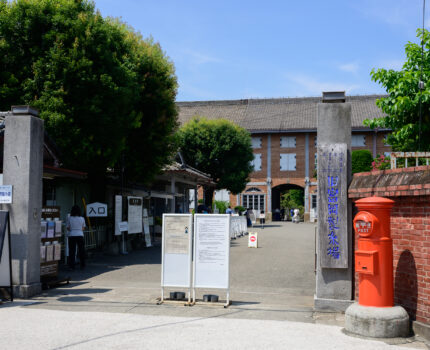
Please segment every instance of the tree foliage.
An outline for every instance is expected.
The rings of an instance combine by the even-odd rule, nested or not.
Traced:
[[[421,151],[430,151],[430,84],[428,84],[430,73],[430,35],[428,31],[419,29],[416,34],[424,44],[424,55],[422,60],[421,53],[421,48],[420,44],[409,42],[405,45],[406,61],[400,71],[396,71],[391,69],[373,69],[371,73],[372,80],[381,84],[388,92],[389,96],[377,100],[377,104],[387,116],[364,122],[372,128],[378,127],[389,128],[393,130],[392,134],[387,137],[387,142],[392,146],[393,150],[402,151],[415,151],[419,150],[419,125],[420,93],[419,84],[421,72],[420,71],[422,65],[423,69],[423,76],[422,80],[425,84],[425,88],[422,92],[421,103],[422,101],[422,122]]]
[[[303,207],[304,203],[304,191],[299,189],[291,189],[283,195],[281,197],[281,208],[288,209],[300,208]]]
[[[107,167],[116,165],[123,150],[133,150],[132,154],[126,157],[130,175],[148,178],[165,162],[172,152],[172,141],[176,126],[176,110],[175,106],[176,80],[173,67],[159,46],[150,39],[144,40],[128,26],[115,19],[102,17],[95,9],[94,3],[88,0],[20,0],[9,2],[2,0],[0,4],[0,110],[8,110],[11,105],[29,104],[39,109],[41,118],[45,121],[45,127],[62,152],[64,165],[93,173],[105,173]]]
[[[372,169],[372,165],[373,159],[371,152],[368,150],[354,150],[351,154],[351,162],[352,174],[363,172],[367,172],[371,170]]]
[[[246,130],[236,125],[229,121],[221,119],[215,120],[209,120],[205,118],[194,118],[178,130],[178,137],[183,156],[187,164],[211,175],[217,183],[217,188],[230,190],[233,194],[240,193],[245,187],[250,173],[253,169],[251,163],[253,159],[253,154],[250,135]]]

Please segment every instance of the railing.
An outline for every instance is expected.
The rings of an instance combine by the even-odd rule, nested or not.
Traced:
[[[426,165],[429,165],[430,156],[430,152],[391,152],[390,155],[391,165],[391,169],[396,169],[397,167],[397,160],[400,159],[405,159],[405,162],[404,167],[407,168],[409,164],[408,163],[408,159],[412,158],[415,159],[415,164],[409,166],[419,166],[419,160],[421,159],[425,159],[426,161]]]
[[[92,230],[85,230],[84,233],[85,249],[88,250],[94,249],[98,249],[103,247],[107,241],[107,227],[105,226],[99,226],[97,227],[93,227]]]

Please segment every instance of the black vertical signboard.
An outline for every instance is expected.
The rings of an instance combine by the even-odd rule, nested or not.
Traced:
[[[0,211],[0,288],[9,289],[10,300],[13,301],[12,279],[11,260],[10,232],[9,217],[9,211]]]

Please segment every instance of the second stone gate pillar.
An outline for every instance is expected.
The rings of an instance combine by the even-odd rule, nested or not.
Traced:
[[[315,310],[327,309],[344,311],[352,302],[352,241],[351,218],[351,206],[348,200],[347,191],[351,178],[351,105],[345,102],[345,96],[343,92],[335,92],[331,93],[323,93],[323,102],[318,104],[317,121],[317,140],[318,144],[317,165],[318,193],[318,229],[316,283]]]

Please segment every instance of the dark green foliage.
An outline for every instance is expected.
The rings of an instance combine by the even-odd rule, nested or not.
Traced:
[[[221,119],[217,120],[208,120],[204,118],[195,118],[182,127],[178,133],[178,137],[183,155],[187,164],[211,175],[217,183],[217,188],[230,190],[233,194],[239,193],[245,188],[249,175],[252,170],[253,150],[252,152],[250,134],[244,129],[226,120]]]
[[[281,207],[285,209],[293,209],[297,208],[300,209],[304,204],[304,191],[299,189],[291,189],[281,197]]]
[[[171,155],[177,114],[175,106],[176,80],[173,67],[158,45],[149,40],[144,40],[130,28],[117,20],[103,17],[95,10],[93,2],[86,0],[19,0],[9,3],[0,1],[0,110],[8,110],[11,105],[29,104],[39,109],[47,131],[56,142],[63,154],[62,160],[65,166],[88,171],[93,176],[104,175],[107,168],[116,165],[123,150],[131,151],[125,158],[129,176],[148,180]]]
[[[351,158],[351,164],[352,174],[363,172],[367,172],[371,170],[372,169],[372,165],[373,159],[371,152],[368,150],[354,150],[356,151],[352,151]]]
[[[393,129],[392,134],[388,135],[387,141],[395,151],[430,151],[430,86],[429,82],[430,72],[430,35],[428,31],[419,29],[416,34],[424,42],[424,59],[421,58],[421,45],[416,43],[408,42],[405,47],[406,61],[400,71],[382,69],[372,70],[371,74],[372,80],[381,84],[387,91],[390,96],[377,100],[377,104],[387,116],[379,119],[367,120],[364,123],[372,128],[380,127]],[[419,147],[419,125],[420,95],[419,84],[421,72],[420,73],[421,64],[423,67],[423,76],[422,80],[425,84],[425,88],[422,92],[422,126],[421,147]]]

